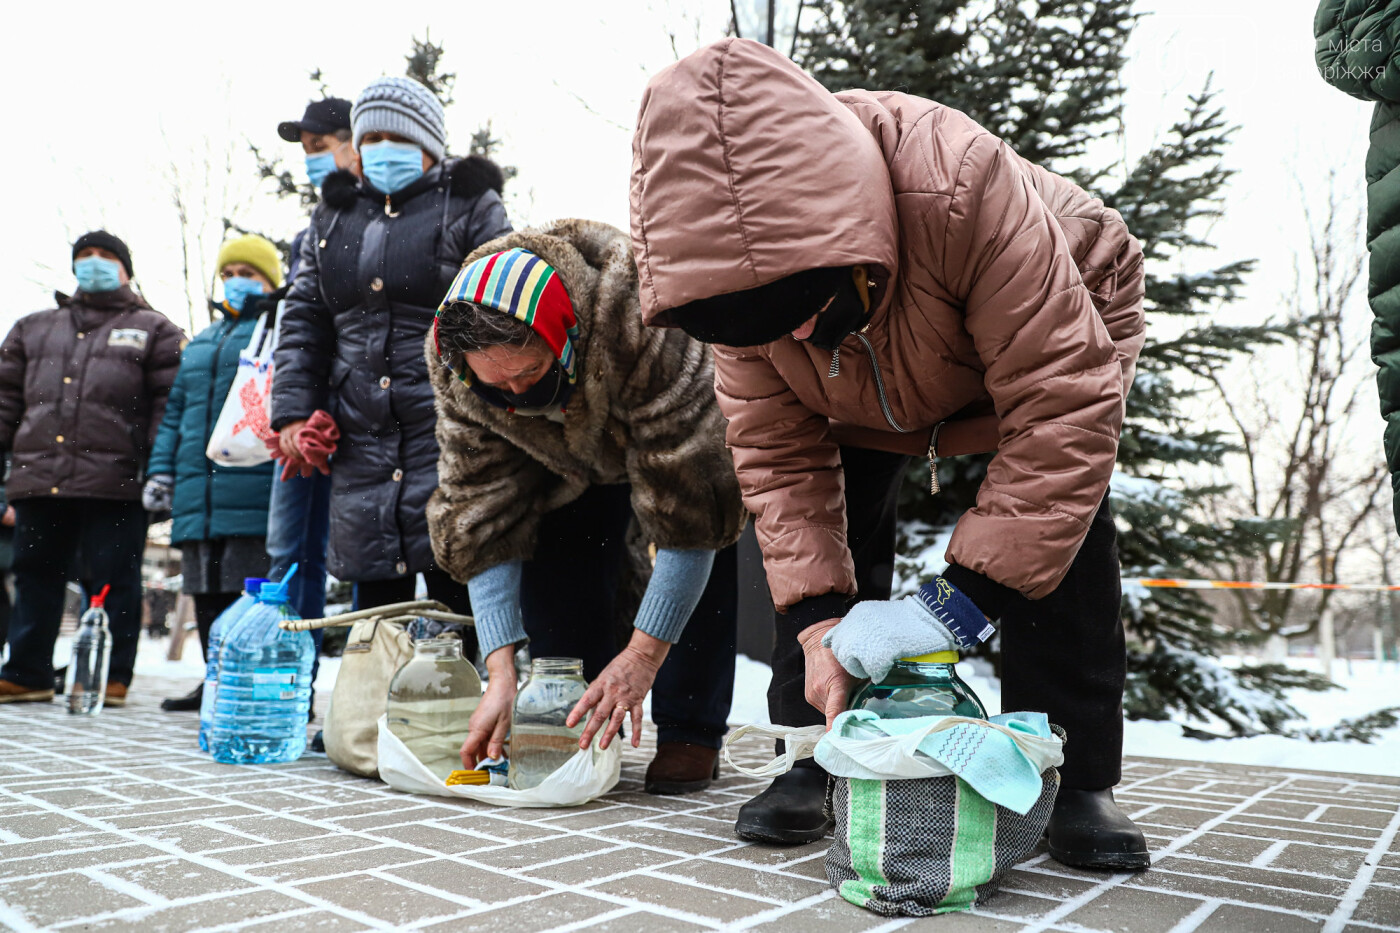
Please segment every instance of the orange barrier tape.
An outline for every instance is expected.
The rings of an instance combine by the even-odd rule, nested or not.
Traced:
[[[1400,585],[1369,583],[1350,584],[1300,583],[1269,581],[1233,581],[1198,579],[1152,578],[1126,578],[1124,582],[1150,588],[1217,589],[1282,590],[1340,590],[1363,591],[1400,591]]]

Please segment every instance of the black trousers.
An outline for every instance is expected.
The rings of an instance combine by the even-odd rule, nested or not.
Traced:
[[[193,600],[196,624],[204,658],[208,661],[208,648],[210,632],[218,616],[239,597],[240,592],[214,593],[193,594]]]
[[[354,588],[354,609],[359,610],[415,600],[416,575],[410,574],[402,577],[385,580],[355,582]],[[428,598],[436,600],[448,606],[452,612],[462,615],[471,615],[471,604],[467,586],[454,580],[448,573],[434,566],[423,573]],[[474,659],[478,653],[474,630],[467,628],[462,632],[464,657]]]
[[[629,484],[591,487],[575,501],[543,516],[534,558],[524,564],[522,576],[522,609],[532,657],[563,656],[583,659],[585,677],[592,681],[618,653],[613,635],[618,583],[626,553],[626,533],[632,514]],[[727,724],[734,686],[737,603],[737,561],[735,546],[718,551],[708,584],[681,637],[661,667],[652,691],[652,717],[657,726],[659,742],[685,742],[719,749]]]
[[[105,585],[112,587],[105,603],[112,639],[109,682],[131,685],[140,632],[141,561],[147,529],[147,515],[140,502],[68,498],[46,498],[15,501],[16,522],[14,567],[16,598],[11,620],[9,660],[0,672],[0,678],[34,689],[46,689],[54,686],[53,657],[69,579],[76,578],[88,594],[97,595]]]
[[[1122,699],[1126,676],[1125,636],[1121,618],[1121,585],[1115,527],[1106,495],[1090,526],[1085,542],[1061,585],[1051,595],[1035,601],[1017,597],[998,621],[1002,654],[1002,710],[1040,711],[1066,730],[1065,761],[1060,770],[1063,786],[1087,790],[1109,788],[1120,782],[1123,734]],[[890,598],[896,539],[896,498],[909,458],[882,452],[841,448],[846,484],[848,540],[854,558],[859,600]],[[775,723],[800,726],[824,723],[824,717],[804,699],[804,657],[794,629],[779,615],[769,698],[770,716]]]
[[[0,652],[3,652],[4,648],[8,641],[12,604],[10,594],[4,578],[9,572],[0,572]]]

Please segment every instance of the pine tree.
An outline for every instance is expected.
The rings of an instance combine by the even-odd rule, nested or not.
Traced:
[[[1124,577],[1190,576],[1225,554],[1254,554],[1289,531],[1287,522],[1244,521],[1222,529],[1203,522],[1199,503],[1211,490],[1190,481],[1191,466],[1217,464],[1230,449],[1222,433],[1194,422],[1184,412],[1200,384],[1197,374],[1218,371],[1233,358],[1281,338],[1280,330],[1269,325],[1234,327],[1213,323],[1214,313],[1235,300],[1254,263],[1244,259],[1182,273],[1213,245],[1195,231],[1220,213],[1222,193],[1231,172],[1221,165],[1232,132],[1208,82],[1163,139],[1131,166],[1093,163],[1097,142],[1121,134],[1124,50],[1139,16],[1130,0],[816,0],[807,7],[797,60],[829,89],[897,89],[957,108],[1006,141],[1020,154],[1077,182],[1121,214],[1146,251],[1148,336],[1129,401],[1113,494]],[[1285,688],[1325,686],[1325,681],[1272,664],[1228,670],[1214,659],[1237,637],[1215,622],[1213,605],[1193,591],[1125,587],[1124,616],[1129,635],[1129,683],[1124,706],[1130,718],[1166,719],[1177,712],[1235,735],[1284,731],[1297,713],[1283,698]],[[908,554],[898,576],[912,582],[926,560],[942,560],[934,534],[972,505],[990,457],[940,464],[941,496],[927,496],[927,465],[915,464],[902,503],[901,553]]]

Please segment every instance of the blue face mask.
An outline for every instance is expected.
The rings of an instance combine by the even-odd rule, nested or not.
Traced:
[[[113,291],[121,286],[120,274],[123,266],[118,262],[97,256],[87,256],[74,261],[74,272],[80,288],[83,292],[91,294]]]
[[[251,298],[263,295],[265,292],[263,284],[253,279],[237,276],[233,276],[223,282],[224,293],[226,303],[236,311],[242,312]]]
[[[337,169],[333,153],[327,151],[306,155],[305,163],[308,179],[314,187],[320,188],[326,177]]]
[[[423,175],[422,161],[423,151],[416,145],[391,141],[383,141],[362,146],[360,152],[362,169],[366,178],[380,192],[391,194],[405,188]]]

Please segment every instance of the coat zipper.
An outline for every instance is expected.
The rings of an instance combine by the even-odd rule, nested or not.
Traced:
[[[886,420],[895,431],[901,433],[908,433],[908,429],[902,428],[894,417],[887,399],[881,371],[874,349],[867,337],[862,332],[855,335],[865,347],[873,368],[879,401]],[[833,359],[833,370],[836,365],[836,358],[834,354]]]
[[[210,375],[204,432],[204,447],[208,446],[208,434],[212,431],[211,416],[215,400],[217,377],[220,361],[219,357],[226,342],[236,328],[238,323],[237,318],[221,337],[212,358],[213,362]],[[210,540],[212,527],[212,492],[214,463],[206,457],[205,509],[204,522],[204,540]],[[217,415],[213,415],[213,421],[217,421]]]

